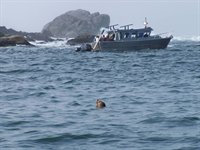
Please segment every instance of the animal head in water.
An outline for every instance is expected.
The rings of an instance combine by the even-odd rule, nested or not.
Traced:
[[[99,99],[97,99],[96,102],[96,107],[98,108],[102,108],[106,107],[105,103],[101,100]]]

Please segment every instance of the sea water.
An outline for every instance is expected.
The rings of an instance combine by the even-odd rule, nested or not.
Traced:
[[[200,150],[200,42],[191,40],[173,40],[169,45],[167,49],[155,50],[126,51],[114,52],[75,52],[75,48],[67,46],[64,44],[50,44],[38,45],[35,47],[24,47],[20,46],[14,47],[0,48],[0,150],[8,150],[99,150],[178,150]],[[102,109],[97,109],[95,105],[98,98],[103,99],[106,104],[106,108]]]

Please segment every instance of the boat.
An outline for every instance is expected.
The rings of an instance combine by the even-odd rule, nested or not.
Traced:
[[[173,37],[172,35],[162,36],[160,36],[167,33],[152,35],[151,34],[153,30],[152,28],[147,26],[148,24],[146,17],[144,23],[145,27],[137,29],[130,28],[131,25],[132,27],[132,24],[125,25],[120,27],[121,28],[116,29],[116,26],[118,26],[118,24],[107,27],[107,29],[102,30],[101,34],[95,37],[94,41],[90,44],[85,44],[87,45],[82,47],[87,47],[86,51],[90,50],[92,51],[111,50],[116,50],[120,51],[129,50],[153,49],[165,49],[168,45],[170,41]],[[82,48],[78,49],[81,50],[81,49]]]

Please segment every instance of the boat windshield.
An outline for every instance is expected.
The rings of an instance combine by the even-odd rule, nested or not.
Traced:
[[[151,31],[154,30],[150,27],[146,27],[148,28],[134,29],[121,29],[109,30],[105,30],[100,36],[96,36],[96,37],[95,41],[99,41],[97,40],[104,41],[113,41],[124,40],[128,40],[140,38],[146,38],[150,36],[151,35]]]

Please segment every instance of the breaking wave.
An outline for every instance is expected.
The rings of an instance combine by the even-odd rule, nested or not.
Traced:
[[[65,43],[67,43],[67,39],[63,38],[62,39],[60,38],[58,39],[53,39],[55,40],[50,42],[40,41],[36,41],[30,42],[32,45],[40,47],[71,47]]]
[[[200,36],[196,36],[188,37],[187,36],[183,37],[179,37],[177,36],[176,38],[176,36],[172,39],[175,41],[190,41],[199,42],[200,40]]]

